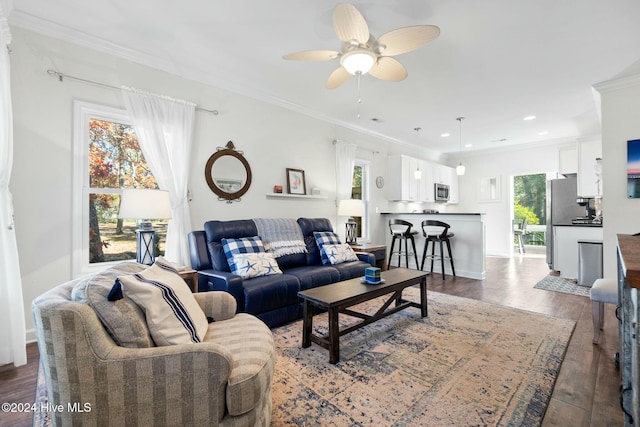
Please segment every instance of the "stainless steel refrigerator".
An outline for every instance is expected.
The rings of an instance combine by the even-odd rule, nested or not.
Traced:
[[[554,255],[554,238],[553,225],[571,225],[573,219],[584,215],[584,208],[576,203],[577,191],[577,178],[571,177],[563,179],[556,179],[547,181],[546,208],[547,221],[546,244],[546,257],[547,263],[551,269],[554,269],[553,263]]]

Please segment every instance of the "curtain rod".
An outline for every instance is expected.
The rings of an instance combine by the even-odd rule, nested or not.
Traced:
[[[380,153],[380,151],[364,147],[358,146],[356,145],[358,149],[365,150],[363,151],[368,151],[374,154],[375,155]],[[335,138],[332,142],[332,145],[336,145],[337,143],[341,141],[342,140],[336,139]]]
[[[60,82],[63,82],[63,79],[66,78],[86,83],[113,89],[120,90],[122,88],[111,85],[103,83],[77,77],[62,73],[52,69],[48,69],[47,72],[49,75],[57,77]],[[211,110],[202,108],[196,106],[196,110],[210,113],[214,115],[218,115],[220,111],[216,110]]]

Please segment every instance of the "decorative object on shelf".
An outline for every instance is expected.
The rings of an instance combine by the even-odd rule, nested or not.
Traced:
[[[461,153],[462,151],[462,121],[466,118],[462,117],[457,117],[456,120],[459,121],[459,147]],[[460,176],[464,175],[466,169],[460,160],[460,164],[456,167],[456,173],[459,177]]]
[[[225,200],[229,203],[236,201],[240,201],[242,196],[247,192],[251,184],[252,176],[250,167],[242,152],[237,150],[231,140],[223,147],[217,147],[217,151],[211,155],[206,164],[205,169],[205,178],[210,189],[218,196],[218,200]]]
[[[417,156],[415,157],[419,157],[419,131],[422,129],[419,127],[413,128],[416,132],[416,137],[417,141],[416,146],[416,152]],[[416,180],[420,180],[422,176],[422,172],[419,167],[419,163],[417,161],[416,165],[416,169],[414,173],[414,177]]]
[[[312,187],[314,188],[311,188],[311,195],[317,196],[321,195],[321,191],[320,188],[316,187]]]
[[[385,181],[383,177],[381,176],[377,176],[375,182],[376,186],[378,189],[382,189],[384,186]]]
[[[361,217],[365,215],[364,203],[362,200],[356,199],[348,199],[340,201],[338,209],[338,216],[348,216],[349,218],[345,225],[345,242],[349,244],[357,244],[357,224],[354,219],[354,217]]]
[[[278,193],[279,194],[283,193],[283,187],[280,185],[275,185],[273,191],[274,193]]]
[[[306,189],[305,174],[304,170],[294,169],[290,168],[286,168],[287,182],[287,193],[289,194],[306,195]]]
[[[151,189],[124,189],[122,193],[118,218],[123,219],[133,219],[142,220],[139,224],[139,229],[136,230],[137,242],[137,248],[136,261],[141,264],[152,265],[155,260],[155,251],[157,234],[150,221],[152,219],[171,219],[171,205],[168,191]]]

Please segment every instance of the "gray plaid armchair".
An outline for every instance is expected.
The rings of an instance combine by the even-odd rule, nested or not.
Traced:
[[[54,425],[173,426],[269,426],[271,417],[271,385],[275,362],[275,352],[271,331],[262,321],[248,314],[236,314],[236,304],[233,297],[223,292],[208,292],[194,295],[207,316],[217,319],[208,328],[204,342],[160,347],[135,344],[130,348],[116,344],[111,328],[105,324],[105,314],[101,313],[95,295],[107,293],[117,275],[145,268],[135,263],[124,263],[119,266],[89,279],[71,281],[56,287],[35,299],[32,306],[41,361],[46,381],[49,402],[54,405],[89,404],[91,411],[79,412],[62,411],[51,414]],[[120,323],[141,337],[140,313]],[[75,294],[87,291],[92,285],[94,290],[88,302]],[[110,301],[109,309],[116,306]]]

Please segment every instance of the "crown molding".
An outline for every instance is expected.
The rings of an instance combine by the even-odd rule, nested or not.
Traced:
[[[613,79],[595,84],[593,86],[594,89],[600,93],[605,93],[628,88],[640,85],[640,74],[636,74]]]

